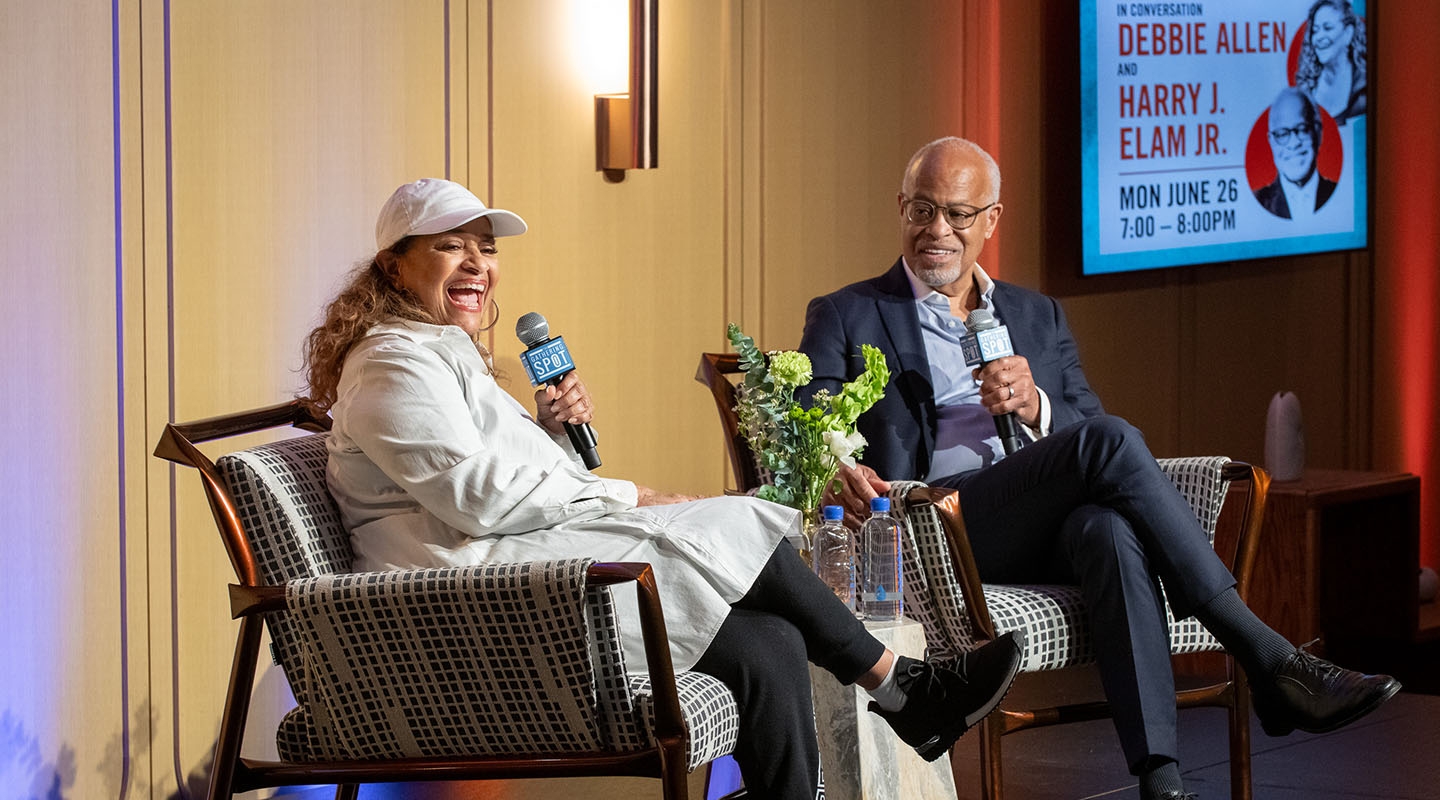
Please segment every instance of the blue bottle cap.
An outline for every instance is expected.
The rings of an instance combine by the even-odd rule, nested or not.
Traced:
[[[825,505],[822,510],[824,520],[829,521],[835,521],[842,520],[844,515],[843,507],[836,505]]]
[[[889,497],[882,496],[871,499],[870,508],[872,513],[879,512],[889,512],[891,509],[891,502]]]

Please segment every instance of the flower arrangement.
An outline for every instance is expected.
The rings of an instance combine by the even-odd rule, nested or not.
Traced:
[[[737,410],[741,431],[759,463],[773,475],[773,482],[760,488],[757,496],[807,512],[816,510],[842,462],[852,468],[866,441],[853,427],[859,416],[882,397],[890,374],[883,352],[869,344],[860,346],[866,369],[858,378],[844,385],[837,396],[823,390],[816,393],[808,410],[793,398],[795,390],[808,384],[812,377],[812,365],[807,355],[793,351],[759,352],[752,339],[731,322],[726,331],[745,376],[737,389]]]

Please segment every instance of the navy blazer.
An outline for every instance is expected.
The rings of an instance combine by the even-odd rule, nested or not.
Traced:
[[[807,404],[815,391],[826,388],[833,394],[863,371],[860,344],[872,344],[884,352],[892,375],[883,399],[861,417],[857,426],[868,442],[861,460],[886,480],[921,479],[928,473],[936,435],[937,415],[928,362],[912,290],[901,259],[883,275],[853,284],[809,302],[800,349],[810,357],[814,372],[813,382],[796,394]],[[1058,302],[1049,296],[996,280],[993,298],[996,316],[1008,329],[1014,351],[1027,358],[1036,384],[1045,391],[1052,404],[1052,430],[1104,412],[1100,402],[1087,383],[1080,364],[1076,344]]]

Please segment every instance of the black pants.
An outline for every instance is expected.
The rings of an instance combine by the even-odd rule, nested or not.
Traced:
[[[1156,577],[1161,579],[1177,617],[1183,618],[1236,583],[1208,541],[1189,505],[1159,468],[1137,429],[1117,417],[1105,416],[1067,426],[986,468],[933,482],[959,489],[962,510],[982,580],[998,583],[1077,583],[1087,603],[1102,680],[1128,765],[1136,772],[1153,756],[1178,759],[1174,687],[1164,603]]]
[[[853,683],[879,660],[885,649],[802,561],[788,544],[781,542],[745,596],[736,603],[694,669],[719,679],[735,694],[739,712],[739,731],[735,759],[751,797],[767,800],[814,800],[820,769],[807,661],[817,664],[845,684]]]

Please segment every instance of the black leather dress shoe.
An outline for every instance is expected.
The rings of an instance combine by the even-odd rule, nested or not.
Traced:
[[[901,656],[896,666],[896,683],[906,697],[903,707],[897,712],[886,712],[873,702],[869,703],[869,710],[884,718],[901,739],[913,747],[926,761],[934,761],[947,752],[961,735],[995,709],[1008,691],[1020,664],[1024,646],[1024,633],[1017,631],[1007,633],[945,666],[935,665]]]
[[[1375,710],[1401,689],[1400,683],[1389,675],[1371,675],[1344,669],[1297,648],[1266,681],[1251,683],[1254,707],[1263,729],[1269,736],[1284,736],[1296,729],[1313,733],[1324,733],[1344,726]]]

